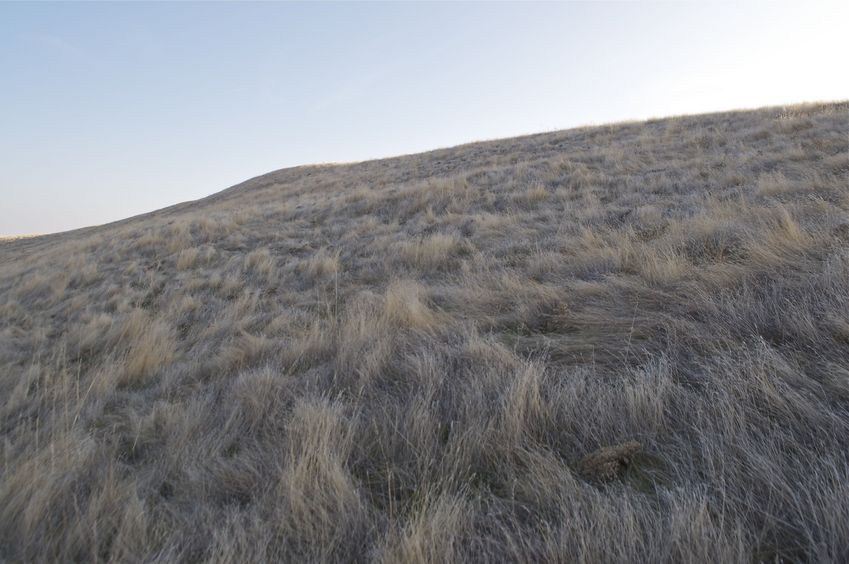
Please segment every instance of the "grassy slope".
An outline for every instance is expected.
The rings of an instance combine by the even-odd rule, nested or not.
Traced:
[[[846,561],[849,551],[849,105],[842,103],[696,116],[578,129],[351,165],[304,167],[273,172],[206,199],[109,225],[39,238],[0,242],[0,419],[3,440],[0,473],[0,560],[125,560],[246,562],[263,560],[502,561]],[[643,447],[625,473],[607,482],[589,480],[576,470],[587,452],[634,439]]]

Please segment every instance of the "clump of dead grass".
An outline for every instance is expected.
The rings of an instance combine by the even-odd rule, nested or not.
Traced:
[[[428,304],[425,288],[412,280],[394,281],[386,290],[384,306],[384,315],[387,320],[401,328],[427,329],[435,324],[437,318],[436,314]]]
[[[301,263],[300,268],[309,279],[314,281],[332,279],[338,276],[341,268],[339,253],[330,251],[325,249],[321,249],[308,259]]]
[[[450,264],[452,258],[461,250],[461,244],[457,237],[451,234],[436,233],[412,242],[403,242],[398,248],[398,254],[404,262],[414,267],[424,270],[437,270],[447,268]]]

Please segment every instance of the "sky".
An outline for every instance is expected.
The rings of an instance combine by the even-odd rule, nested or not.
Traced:
[[[631,119],[848,98],[849,3],[796,3],[325,3],[0,3],[0,235],[46,233],[105,223],[214,193],[239,182],[276,169],[304,164],[357,161],[422,151],[473,141]]]

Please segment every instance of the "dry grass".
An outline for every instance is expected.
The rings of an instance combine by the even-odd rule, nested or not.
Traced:
[[[447,268],[450,264],[451,257],[458,252],[461,242],[452,234],[436,233],[413,241],[402,241],[398,246],[398,255],[410,266],[426,271]]]
[[[0,241],[0,561],[250,562],[255,561],[502,562],[846,562],[849,550],[849,105],[836,103],[675,118],[571,130],[351,165],[304,167],[277,171],[207,198],[107,226],[54,235]]]

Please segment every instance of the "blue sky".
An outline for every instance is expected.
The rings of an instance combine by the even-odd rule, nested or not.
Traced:
[[[41,3],[0,3],[0,234],[46,233],[107,222],[214,193],[247,178],[284,167],[310,163],[352,161],[408,153],[473,141],[610,121],[807,101],[849,98],[847,3],[734,3],[360,4],[218,3],[207,4]]]

